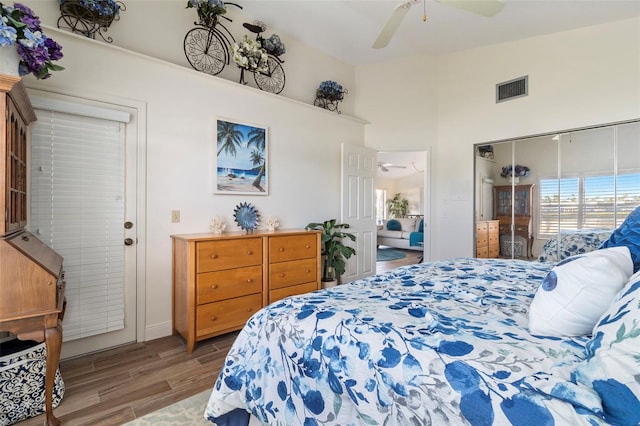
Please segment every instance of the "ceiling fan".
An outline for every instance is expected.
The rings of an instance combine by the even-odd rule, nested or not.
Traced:
[[[401,165],[397,165],[390,163],[378,162],[377,165],[378,169],[379,167],[382,172],[388,172],[390,168],[406,168],[406,166]]]
[[[372,47],[377,49],[386,47],[400,25],[404,17],[412,6],[422,2],[426,9],[426,0],[408,0],[397,5],[379,34]],[[487,17],[492,17],[502,10],[504,4],[504,0],[437,0],[442,3],[464,10]],[[426,10],[423,15],[423,21],[426,21]]]

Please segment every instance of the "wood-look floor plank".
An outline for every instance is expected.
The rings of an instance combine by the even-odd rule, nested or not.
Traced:
[[[65,426],[117,426],[194,395],[204,390],[212,389],[226,356],[238,333],[235,332],[198,342],[193,352],[188,355],[184,340],[178,336],[169,336],[147,342],[129,344],[105,351],[62,361],[60,368],[65,383],[66,391],[62,403],[53,411]],[[382,272],[404,265],[417,263],[421,252],[406,250],[407,257],[394,261],[376,263],[377,271]],[[45,420],[43,415],[20,422],[19,426],[41,426]]]

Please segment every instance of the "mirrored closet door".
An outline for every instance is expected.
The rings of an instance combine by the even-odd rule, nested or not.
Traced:
[[[640,203],[640,120],[569,131],[562,131],[553,134],[475,145],[475,188],[476,256],[556,261],[565,257],[569,247],[599,245]]]

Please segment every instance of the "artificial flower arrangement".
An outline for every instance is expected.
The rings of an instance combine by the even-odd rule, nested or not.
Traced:
[[[115,16],[118,16],[122,6],[121,2],[113,0],[58,0],[61,5],[64,3],[73,3],[78,4],[94,13],[98,18],[107,19],[111,22]]]
[[[210,224],[210,228],[213,233],[219,234],[223,232],[226,228],[227,225],[223,217],[215,216],[212,220]]]
[[[345,92],[347,93],[346,89],[343,89],[342,85],[334,81],[328,80],[320,83],[319,87],[316,91],[316,96],[319,98],[326,99],[330,101],[338,101],[343,100]]]
[[[251,39],[246,35],[244,35],[243,41],[239,43],[234,43],[232,47],[232,57],[234,62],[241,68],[254,72],[265,72],[268,68],[268,57],[266,52],[259,42]]]
[[[186,8],[196,8],[201,25],[212,28],[217,24],[218,16],[226,13],[226,8],[224,2],[221,0],[188,0]]]
[[[286,51],[285,45],[282,42],[280,38],[277,34],[273,34],[268,38],[262,40],[262,45],[266,52],[272,55],[277,56],[283,55]]]
[[[43,33],[40,24],[40,20],[31,9],[19,3],[15,3],[13,7],[0,3],[0,46],[15,46],[20,59],[18,73],[22,76],[31,73],[38,79],[45,79],[51,76],[50,72],[64,70],[62,66],[57,65],[51,62],[63,58],[61,46]]]
[[[513,168],[511,164],[502,168],[501,177],[505,178],[512,177],[523,177],[529,175],[530,170],[527,166],[517,165]]]

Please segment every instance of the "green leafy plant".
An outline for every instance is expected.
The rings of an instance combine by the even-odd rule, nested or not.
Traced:
[[[326,282],[336,280],[345,272],[346,266],[346,260],[356,253],[355,249],[343,244],[343,239],[347,238],[354,242],[356,239],[355,235],[343,231],[343,229],[349,228],[349,224],[336,224],[336,218],[319,223],[309,223],[305,228],[309,230],[322,230],[321,240],[323,265],[322,281]]]
[[[387,200],[387,204],[390,217],[395,218],[402,218],[407,216],[409,205],[409,201],[400,193],[396,193],[392,199]]]

